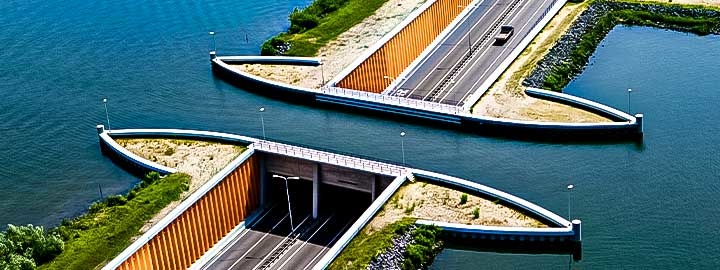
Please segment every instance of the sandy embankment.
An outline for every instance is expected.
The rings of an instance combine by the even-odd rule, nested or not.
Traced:
[[[587,7],[587,3],[581,4],[568,4],[550,21],[542,31],[491,87],[472,109],[473,114],[513,119],[547,121],[578,122],[609,122],[610,120],[590,112],[565,105],[529,97],[524,93],[525,87],[521,85],[525,77],[529,75],[537,64],[548,52],[576,19]]]
[[[182,195],[180,200],[170,203],[142,227],[140,234],[146,231],[166,215],[182,201],[204,184],[246,149],[242,146],[223,144],[211,142],[168,139],[117,139],[116,141],[122,146],[132,152],[142,157],[168,167],[174,168],[191,176],[189,190]]]
[[[517,227],[547,227],[546,225],[515,210],[482,198],[469,195],[466,203],[460,204],[461,197],[463,192],[424,182],[416,181],[401,187],[390,199],[383,208],[369,223],[365,228],[367,234],[405,217],[414,217],[420,219],[466,224]],[[479,214],[475,219],[473,212],[477,207]]]
[[[316,67],[283,66],[267,65],[238,65],[234,67],[262,77],[294,85],[311,88],[321,87],[323,74],[326,82],[330,80],[353,62],[366,50],[381,39],[385,34],[389,32],[410,14],[414,10],[423,4],[426,0],[389,0],[372,15],[353,27],[319,50],[317,57],[321,58],[324,64],[322,68]]]

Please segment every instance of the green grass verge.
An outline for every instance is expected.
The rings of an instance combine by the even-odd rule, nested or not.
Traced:
[[[183,174],[173,174],[161,179],[155,178],[150,180],[146,178],[126,196],[110,196],[107,200],[93,204],[88,213],[70,221],[63,221],[61,225],[53,230],[66,239],[64,251],[52,261],[39,267],[39,269],[96,269],[116,256],[130,244],[130,239],[138,234],[141,227],[151,218],[171,202],[178,200],[181,194],[188,189],[190,176]]]
[[[320,48],[365,19],[375,13],[387,0],[347,0],[340,8],[328,14],[324,14],[315,27],[297,33],[291,34],[287,32],[277,35],[264,43],[262,52],[265,56],[273,52],[266,50],[270,47],[276,47],[285,43],[289,44],[289,49],[282,55],[299,56],[315,56]]]
[[[720,18],[710,17],[706,17],[694,18],[654,13],[649,11],[644,11],[624,9],[611,11],[599,19],[594,27],[590,29],[582,36],[580,41],[570,54],[570,61],[557,66],[552,69],[551,73],[547,75],[543,84],[545,88],[555,91],[561,91],[572,80],[575,75],[580,73],[589,60],[590,57],[595,51],[600,42],[605,38],[609,31],[619,24],[656,27],[690,32],[700,35],[707,35],[711,31],[720,27]],[[718,9],[701,6],[687,5],[661,4],[683,8],[702,8],[714,10]],[[661,5],[658,3],[643,3],[643,5]],[[633,1],[628,1],[627,3],[641,4],[639,2]]]
[[[366,269],[367,265],[377,256],[392,246],[392,238],[397,234],[404,233],[406,229],[414,223],[416,219],[407,217],[388,225],[378,231],[368,234],[362,231],[352,240],[332,263],[328,269]]]

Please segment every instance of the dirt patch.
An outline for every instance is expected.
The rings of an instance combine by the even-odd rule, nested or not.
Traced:
[[[143,226],[140,232],[142,234],[164,217],[182,201],[194,192],[245,150],[245,148],[241,146],[200,141],[165,139],[117,139],[116,142],[133,153],[147,159],[168,167],[174,168],[181,172],[186,173],[191,176],[189,190],[181,195],[181,199],[169,204]]]
[[[459,191],[425,182],[416,181],[404,185],[391,197],[383,208],[368,224],[365,228],[366,234],[376,231],[387,225],[406,217],[464,224],[496,226],[521,227],[547,227],[546,225],[515,210],[489,200],[468,194],[465,204],[460,201],[464,193]],[[477,216],[474,214],[477,209]]]
[[[235,68],[261,77],[299,86],[311,88],[319,88],[323,83],[323,78],[327,82],[356,60],[360,55],[394,28],[414,10],[421,6],[427,0],[389,0],[372,15],[342,34],[319,50],[317,57],[321,58],[324,63],[322,67],[310,67],[267,65],[234,65]]]

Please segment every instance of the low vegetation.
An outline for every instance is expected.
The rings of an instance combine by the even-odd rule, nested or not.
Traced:
[[[316,55],[319,49],[352,27],[371,15],[388,0],[316,0],[307,7],[300,9],[296,8],[289,16],[290,26],[286,32],[281,33],[265,42],[261,48],[261,55],[277,55],[310,56]]]
[[[440,239],[440,234],[441,230],[438,226],[418,225],[411,233],[413,240],[407,247],[401,269],[408,270],[422,269],[430,265],[435,257],[442,249],[442,242]]]
[[[132,238],[138,234],[140,228],[159,211],[171,202],[179,199],[181,194],[187,189],[190,178],[187,174],[175,174],[162,178],[156,173],[150,173],[135,187],[126,195],[116,195],[99,202],[93,203],[89,209],[88,213],[72,220],[64,220],[60,226],[51,230],[50,235],[64,241],[64,250],[53,259],[45,264],[39,265],[39,269],[93,269],[113,258],[129,245]],[[11,269],[35,269],[34,268],[8,268]],[[0,264],[0,269],[9,269],[3,268]]]

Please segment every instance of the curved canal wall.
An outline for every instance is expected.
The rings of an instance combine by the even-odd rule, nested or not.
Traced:
[[[529,132],[526,137],[534,140],[541,139],[543,135],[549,135],[553,138],[567,135],[571,139],[579,139],[583,137],[636,139],[643,133],[642,122],[633,117],[598,103],[567,95],[561,96],[550,94],[537,94],[556,101],[565,100],[573,104],[618,116],[623,121],[606,123],[576,123],[532,121],[498,118],[475,115],[463,111],[461,107],[418,100],[396,97],[356,90],[333,87],[324,87],[320,89],[314,89],[295,86],[262,78],[234,68],[224,62],[225,56],[216,56],[212,53],[211,62],[215,70],[223,74],[226,78],[254,91],[264,94],[282,98],[294,102],[338,105],[342,107],[389,114],[397,116],[426,120],[484,134],[516,136],[520,131]],[[244,56],[233,56],[233,61],[242,61],[248,63],[262,57],[254,57],[241,60]]]

